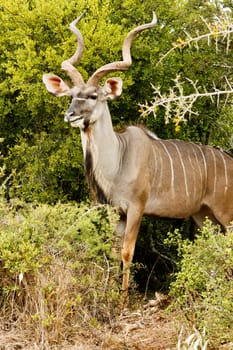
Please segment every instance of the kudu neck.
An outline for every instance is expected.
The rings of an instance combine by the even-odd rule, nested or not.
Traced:
[[[107,177],[112,176],[117,171],[120,158],[119,141],[113,127],[110,112],[107,103],[101,105],[101,113],[98,118],[96,122],[91,125],[88,132],[82,132],[82,141],[84,153],[85,155],[87,148],[91,151],[95,165],[102,169],[102,171]]]
[[[97,121],[93,126],[92,133],[93,131],[93,136],[100,146],[103,145],[107,146],[107,144],[110,148],[113,146],[118,142],[116,134],[114,131],[111,117],[109,109],[107,102],[103,105],[103,107],[102,112],[100,117]]]

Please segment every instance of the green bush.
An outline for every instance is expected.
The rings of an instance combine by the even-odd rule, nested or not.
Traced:
[[[1,195],[0,199],[0,298],[0,316],[3,327],[11,325],[27,330],[26,338],[35,339],[36,344],[47,345],[57,343],[61,343],[70,337],[77,338],[82,332],[84,328],[88,337],[102,322],[111,318],[118,310],[120,290],[118,278],[119,262],[112,255],[111,250],[116,217],[113,211],[107,206],[93,206],[86,204],[77,205],[73,203],[67,204],[58,204],[54,206],[44,205],[29,205],[15,199],[8,204]]]
[[[65,132],[55,135],[49,135],[45,132],[35,135],[35,144],[30,144],[26,138],[20,138],[17,143],[10,151],[8,156],[5,160],[7,171],[11,171],[12,175],[9,184],[9,188],[8,192],[11,197],[16,197],[28,202],[36,202],[53,204],[59,200],[65,201],[70,200],[76,200],[80,202],[87,196],[87,188],[84,174],[83,159],[79,134],[72,130],[67,137]]]
[[[221,233],[219,228],[214,226],[210,222],[206,222],[206,224],[199,234],[194,242],[186,241],[182,244],[180,240],[180,251],[181,259],[179,265],[179,270],[175,275],[175,279],[171,286],[170,295],[174,298],[173,307],[180,309],[188,322],[200,330],[204,328],[211,343],[216,347],[223,343],[230,342],[233,338],[233,330],[232,326],[233,322],[233,233],[229,230],[225,236]],[[178,234],[178,240],[180,239]]]

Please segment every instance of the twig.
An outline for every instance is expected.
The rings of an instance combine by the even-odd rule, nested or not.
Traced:
[[[187,120],[186,115],[190,115],[193,114],[198,115],[198,113],[193,110],[193,106],[197,99],[205,97],[210,98],[213,104],[215,96],[217,99],[216,105],[219,106],[221,96],[225,96],[224,106],[225,106],[229,98],[233,93],[233,87],[226,76],[225,78],[226,90],[218,90],[213,82],[213,91],[209,92],[205,90],[205,92],[200,92],[200,87],[198,87],[197,82],[193,82],[192,80],[186,79],[191,86],[193,88],[194,92],[188,95],[184,95],[184,91],[183,87],[184,83],[179,80],[179,75],[175,80],[175,86],[171,88],[168,95],[162,94],[159,87],[154,87],[154,98],[151,104],[147,103],[140,105],[142,116],[146,116],[151,113],[153,113],[155,117],[159,107],[165,108],[165,120],[167,124],[171,117],[173,118],[173,122],[177,125],[181,122]]]
[[[211,24],[206,21],[202,16],[201,19],[206,25],[209,32],[204,34],[193,37],[187,32],[185,30],[184,32],[187,38],[185,39],[178,38],[176,42],[172,48],[163,55],[157,63],[158,65],[169,55],[174,51],[178,49],[182,49],[186,47],[190,47],[194,43],[198,51],[199,47],[198,45],[199,41],[207,40],[208,47],[211,43],[211,39],[215,39],[215,44],[216,52],[218,52],[218,45],[219,37],[226,41],[226,53],[228,54],[231,41],[230,37],[233,32],[233,25],[228,19],[224,18],[216,18],[215,23]]]

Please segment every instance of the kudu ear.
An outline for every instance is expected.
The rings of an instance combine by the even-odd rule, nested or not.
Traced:
[[[48,91],[53,94],[57,96],[70,96],[71,94],[70,87],[59,77],[53,74],[44,74],[42,79]]]
[[[111,99],[114,99],[121,95],[122,91],[123,82],[121,78],[119,77],[114,77],[107,79],[104,86],[104,89],[107,97]]]

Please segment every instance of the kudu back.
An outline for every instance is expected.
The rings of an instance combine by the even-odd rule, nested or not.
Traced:
[[[130,51],[131,44],[137,33],[155,26],[157,19],[153,12],[153,18],[151,23],[142,25],[129,32],[124,41],[122,50],[123,60],[107,64],[95,71],[86,83],[74,65],[80,60],[84,47],[82,35],[76,26],[82,15],[70,24],[70,29],[76,36],[78,44],[76,51],[72,57],[62,63],[61,68],[67,72],[73,82],[72,89],[59,77],[53,74],[44,74],[43,79],[48,91],[58,96],[71,95],[72,101],[65,115],[65,121],[70,122],[72,127],[80,127],[85,168],[88,181],[99,202],[104,203],[109,203],[118,208],[121,217],[117,230],[123,234],[122,249],[123,275],[122,290],[127,293],[129,282],[129,269],[133,256],[137,237],[142,217],[145,214],[161,217],[178,218],[186,218],[192,216],[200,227],[206,216],[226,229],[233,219],[233,158],[222,151],[211,147],[177,140],[160,140],[149,130],[139,127],[131,126],[121,133],[114,132],[108,107],[107,100],[120,96],[122,89],[122,79],[114,77],[107,79],[104,86],[99,85],[100,80],[106,75],[114,71],[127,70],[132,63]]]

